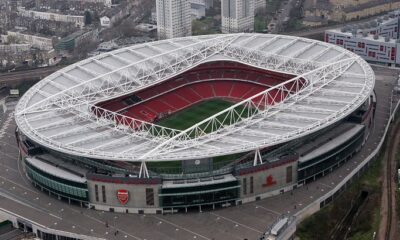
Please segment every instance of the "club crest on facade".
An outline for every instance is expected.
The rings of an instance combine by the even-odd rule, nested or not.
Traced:
[[[272,176],[273,175],[270,175],[266,177],[266,181],[265,182],[262,186],[264,187],[268,187],[276,184],[276,182]]]
[[[125,205],[129,200],[129,192],[127,190],[123,189],[119,189],[117,192],[117,197],[119,201],[122,205]]]

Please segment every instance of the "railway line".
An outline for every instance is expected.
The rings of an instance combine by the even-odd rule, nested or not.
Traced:
[[[390,240],[395,239],[398,233],[397,225],[396,202],[396,185],[395,181],[396,165],[396,156],[398,152],[398,148],[400,141],[400,120],[396,120],[393,130],[389,138],[388,147],[384,158],[385,162],[384,171],[383,193],[382,198],[381,214],[380,239]]]
[[[396,156],[398,151],[398,147],[400,142],[400,122],[398,119],[394,126],[394,130],[389,140],[389,147],[387,153],[387,158],[385,158],[386,162],[386,186],[387,206],[386,225],[385,238],[386,240],[395,239],[398,237],[397,226],[396,228],[397,223],[396,206],[396,182],[395,184]]]
[[[0,85],[11,84],[22,81],[29,80],[39,80],[51,74],[65,66],[54,66],[52,67],[48,67],[33,69],[21,71],[12,72],[0,74]]]

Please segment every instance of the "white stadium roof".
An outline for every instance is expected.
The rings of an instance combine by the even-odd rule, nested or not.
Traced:
[[[346,117],[367,100],[374,88],[375,76],[369,65],[358,56],[340,47],[318,41],[290,36],[263,34],[232,34],[228,35],[211,35],[172,39],[137,45],[96,56],[69,66],[50,75],[31,88],[20,100],[16,109],[16,121],[20,130],[32,140],[46,147],[64,153],[98,159],[130,161],[167,161],[205,158],[254,150],[293,140],[324,128]],[[295,88],[282,102],[263,108],[233,124],[218,120],[217,114],[183,131],[167,128],[137,120],[140,124],[140,129],[133,129],[123,124],[117,124],[115,117],[129,118],[94,106],[96,103],[128,94],[161,82],[203,63],[218,60],[229,60],[272,71],[290,74],[297,76],[284,83],[306,81],[306,85],[294,84]],[[268,89],[225,110],[231,114],[237,114],[237,106],[254,106],[252,99],[270,96],[271,89]],[[213,126],[213,132],[205,134],[202,128],[207,125]],[[271,88],[287,91],[287,84],[281,84]],[[102,117],[97,117],[92,111],[102,110]]]

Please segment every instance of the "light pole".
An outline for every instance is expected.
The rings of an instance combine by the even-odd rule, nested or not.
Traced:
[[[118,233],[118,231],[116,227],[116,220],[118,217],[119,216],[114,216],[113,220],[114,218],[114,225],[115,233],[115,237]]]

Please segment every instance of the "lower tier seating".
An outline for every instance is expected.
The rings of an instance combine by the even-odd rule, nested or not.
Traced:
[[[266,89],[286,81],[294,76],[286,74],[273,72],[235,62],[225,61],[209,63],[202,64],[184,73],[178,75],[166,81],[161,82],[142,90],[126,96],[121,97],[97,104],[102,108],[128,116],[137,119],[149,122],[154,122],[159,118],[173,113],[179,111],[192,105],[208,99],[221,98],[237,102],[248,98]],[[287,94],[286,92],[271,91],[271,96],[267,99],[259,97],[252,100],[257,106],[261,107],[266,104],[275,104],[285,98]],[[292,84],[287,84],[288,91],[293,91]]]

